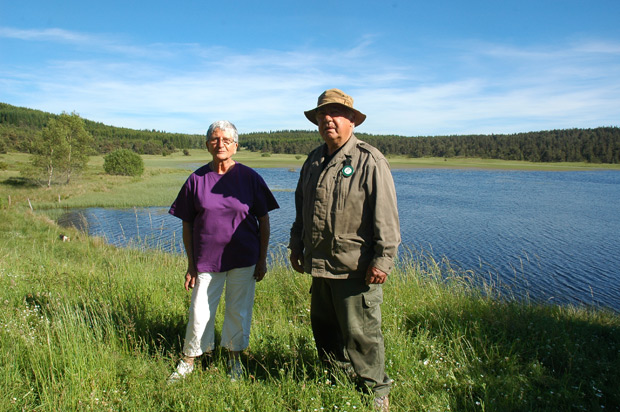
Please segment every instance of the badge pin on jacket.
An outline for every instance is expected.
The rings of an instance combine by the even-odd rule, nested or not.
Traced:
[[[351,164],[351,160],[348,156],[345,161],[344,165],[341,171],[341,172],[344,177],[349,177],[354,173],[354,169]]]

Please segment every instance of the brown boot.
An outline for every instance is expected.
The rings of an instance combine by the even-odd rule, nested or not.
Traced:
[[[375,397],[374,402],[374,410],[380,412],[389,412],[389,396],[387,395],[383,395],[385,396]]]

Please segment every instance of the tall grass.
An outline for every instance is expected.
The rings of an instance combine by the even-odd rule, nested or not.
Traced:
[[[344,376],[321,366],[315,353],[309,318],[309,278],[290,271],[281,252],[271,257],[271,267],[265,280],[258,284],[250,348],[242,357],[249,374],[246,380],[231,382],[226,375],[226,354],[219,350],[195,373],[176,385],[165,385],[180,353],[190,295],[182,289],[184,256],[127,249],[117,249],[77,232],[70,232],[71,242],[59,240],[60,228],[43,217],[5,207],[0,216],[0,411],[65,411],[74,410],[115,411],[315,411],[369,411],[369,398]],[[494,295],[492,284],[481,290],[467,275],[422,255],[404,256],[386,285],[383,318],[388,373],[396,382],[391,398],[393,411],[509,411],[620,410],[620,317],[602,310],[525,303]],[[220,307],[216,326],[221,327],[222,312]]]

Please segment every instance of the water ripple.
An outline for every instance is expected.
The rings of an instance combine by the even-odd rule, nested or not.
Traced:
[[[507,292],[519,297],[563,303],[581,303],[604,306],[620,312],[620,276],[618,258],[620,251],[620,171],[571,172],[460,171],[454,170],[394,170],[394,176],[398,197],[403,247],[427,251],[439,260],[444,257],[465,270],[471,270],[504,286]],[[87,229],[91,235],[102,236],[114,245],[156,248],[183,254],[180,220],[167,214],[167,208],[150,208],[118,210],[93,208],[80,211],[71,211],[61,219]],[[286,169],[258,169],[272,190],[282,209],[271,212],[272,247],[284,248],[288,241],[290,226],[294,217],[294,191],[298,175]]]

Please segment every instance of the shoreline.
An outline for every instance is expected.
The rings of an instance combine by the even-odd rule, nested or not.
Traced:
[[[404,156],[385,156],[393,170],[402,169],[464,169],[506,170],[543,171],[587,171],[620,170],[620,164],[596,164],[577,162],[536,163],[525,161],[520,161],[476,158],[412,158]],[[305,155],[282,154],[265,154],[257,152],[252,152],[242,149],[234,156],[234,160],[254,168],[301,168],[306,157]],[[194,158],[198,157],[206,159],[207,152],[196,149],[190,152]],[[183,161],[183,164],[196,163],[195,159],[190,161],[187,156],[175,154],[171,156]]]

